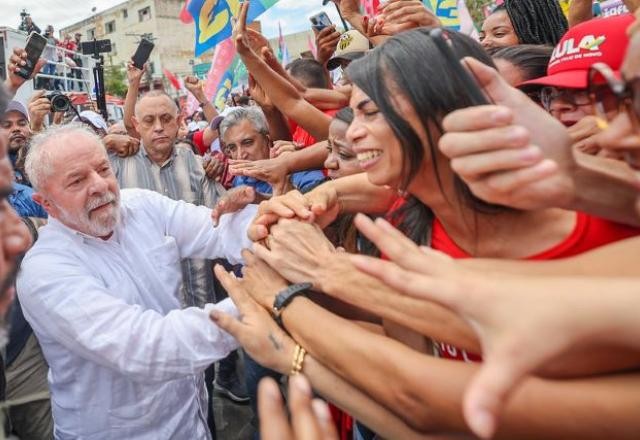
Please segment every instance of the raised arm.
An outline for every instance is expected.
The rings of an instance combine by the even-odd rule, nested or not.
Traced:
[[[295,343],[273,320],[251,297],[247,292],[255,287],[269,288],[286,285],[285,281],[262,263],[262,270],[259,275],[254,271],[241,281],[227,273],[219,266],[215,269],[216,275],[237,305],[240,313],[243,317],[241,321],[223,313],[214,312],[212,316],[215,322],[235,337],[252,357],[262,365],[284,374],[291,372]],[[347,412],[385,438],[412,439],[429,439],[444,438],[422,434],[412,429],[396,415],[320,363],[313,355],[307,354],[302,365],[302,371],[309,379],[315,391]]]
[[[252,49],[249,42],[250,34],[246,28],[246,16],[250,2],[244,2],[239,18],[234,29],[234,39],[237,50],[249,72],[262,87],[275,106],[286,116],[294,120],[313,136],[318,139],[326,139],[331,118],[306,101],[291,83],[271,69]]]
[[[140,136],[134,126],[133,121],[140,83],[147,66],[145,65],[144,69],[139,69],[134,66],[132,62],[128,62],[127,67],[127,71],[128,87],[125,99],[123,122],[129,136],[140,139]]]
[[[636,199],[637,191],[631,184],[620,183],[626,175],[614,176],[600,172],[598,166],[587,166],[585,160],[576,161],[571,148],[571,140],[566,129],[521,92],[509,86],[496,71],[470,58],[466,63],[473,71],[484,91],[499,105],[474,107],[453,112],[444,119],[443,125],[447,133],[440,139],[439,146],[442,152],[451,159],[452,168],[470,187],[477,196],[487,201],[526,210],[556,207],[582,211],[623,223],[640,227],[640,218],[631,201]],[[600,160],[594,157],[591,162]]]
[[[194,76],[187,76],[184,80],[185,86],[189,92],[193,95],[200,105],[204,113],[206,120],[210,123],[217,115],[218,117],[218,112],[209,99],[206,97],[203,83],[199,79]]]
[[[204,206],[198,206],[182,201],[176,201],[152,191],[140,190],[136,197],[135,203],[145,206],[145,211],[150,213],[150,220],[162,221],[161,227],[166,231],[166,235],[174,238],[181,258],[204,258],[208,259],[225,258],[234,264],[242,263],[241,250],[250,246],[250,242],[247,236],[247,229],[257,211],[257,205],[249,205],[236,213],[223,215],[215,228],[211,216],[212,210]]]

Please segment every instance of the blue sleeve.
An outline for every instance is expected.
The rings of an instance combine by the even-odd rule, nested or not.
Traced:
[[[327,180],[322,171],[318,170],[313,170],[311,171],[306,171],[295,173],[291,176],[291,181],[294,187],[303,193],[310,191],[317,186]]]
[[[32,217],[47,218],[47,212],[31,198],[33,191],[31,188],[18,184],[14,184],[14,193],[8,198],[11,205],[21,217]]]

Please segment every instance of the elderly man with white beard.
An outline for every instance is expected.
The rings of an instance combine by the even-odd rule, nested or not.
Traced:
[[[214,229],[209,209],[170,199],[151,191],[136,189],[119,190],[104,147],[96,136],[84,128],[72,125],[51,129],[33,139],[26,163],[26,169],[36,192],[33,197],[49,214],[49,224],[40,230],[40,238],[24,259],[18,279],[17,289],[25,316],[34,329],[50,367],[49,378],[56,439],[170,439],[208,439],[206,393],[202,373],[205,368],[237,348],[236,341],[209,320],[211,309],[236,312],[230,299],[203,309],[193,307],[181,310],[178,295],[181,278],[180,259],[185,258],[225,258],[239,263],[241,249],[250,246],[245,232],[257,208],[251,205],[236,214],[224,216]]]

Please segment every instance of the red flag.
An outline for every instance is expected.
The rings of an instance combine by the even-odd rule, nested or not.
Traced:
[[[180,12],[179,17],[180,21],[185,24],[189,24],[193,22],[193,18],[189,11],[188,10],[189,0],[185,0],[184,4]]]
[[[165,76],[176,90],[180,90],[181,86],[180,82],[176,76],[171,72],[166,69],[163,68],[163,73]]]

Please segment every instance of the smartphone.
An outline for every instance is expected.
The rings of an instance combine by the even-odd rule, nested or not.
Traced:
[[[320,31],[327,27],[333,25],[328,15],[324,11],[314,15],[309,18],[311,22],[313,27],[318,31]]]
[[[20,67],[16,74],[25,79],[29,79],[47,44],[47,39],[43,36],[33,31],[29,36],[24,50],[27,52],[26,64]]]
[[[137,68],[142,70],[146,62],[147,62],[154,47],[154,43],[147,39],[143,38],[140,43],[135,53],[132,58],[133,65]]]
[[[455,53],[444,31],[440,28],[435,28],[428,33],[445,59],[449,71],[451,75],[464,91],[470,99],[473,106],[486,105],[490,104],[489,100],[482,91],[475,78],[462,64],[460,59]]]

